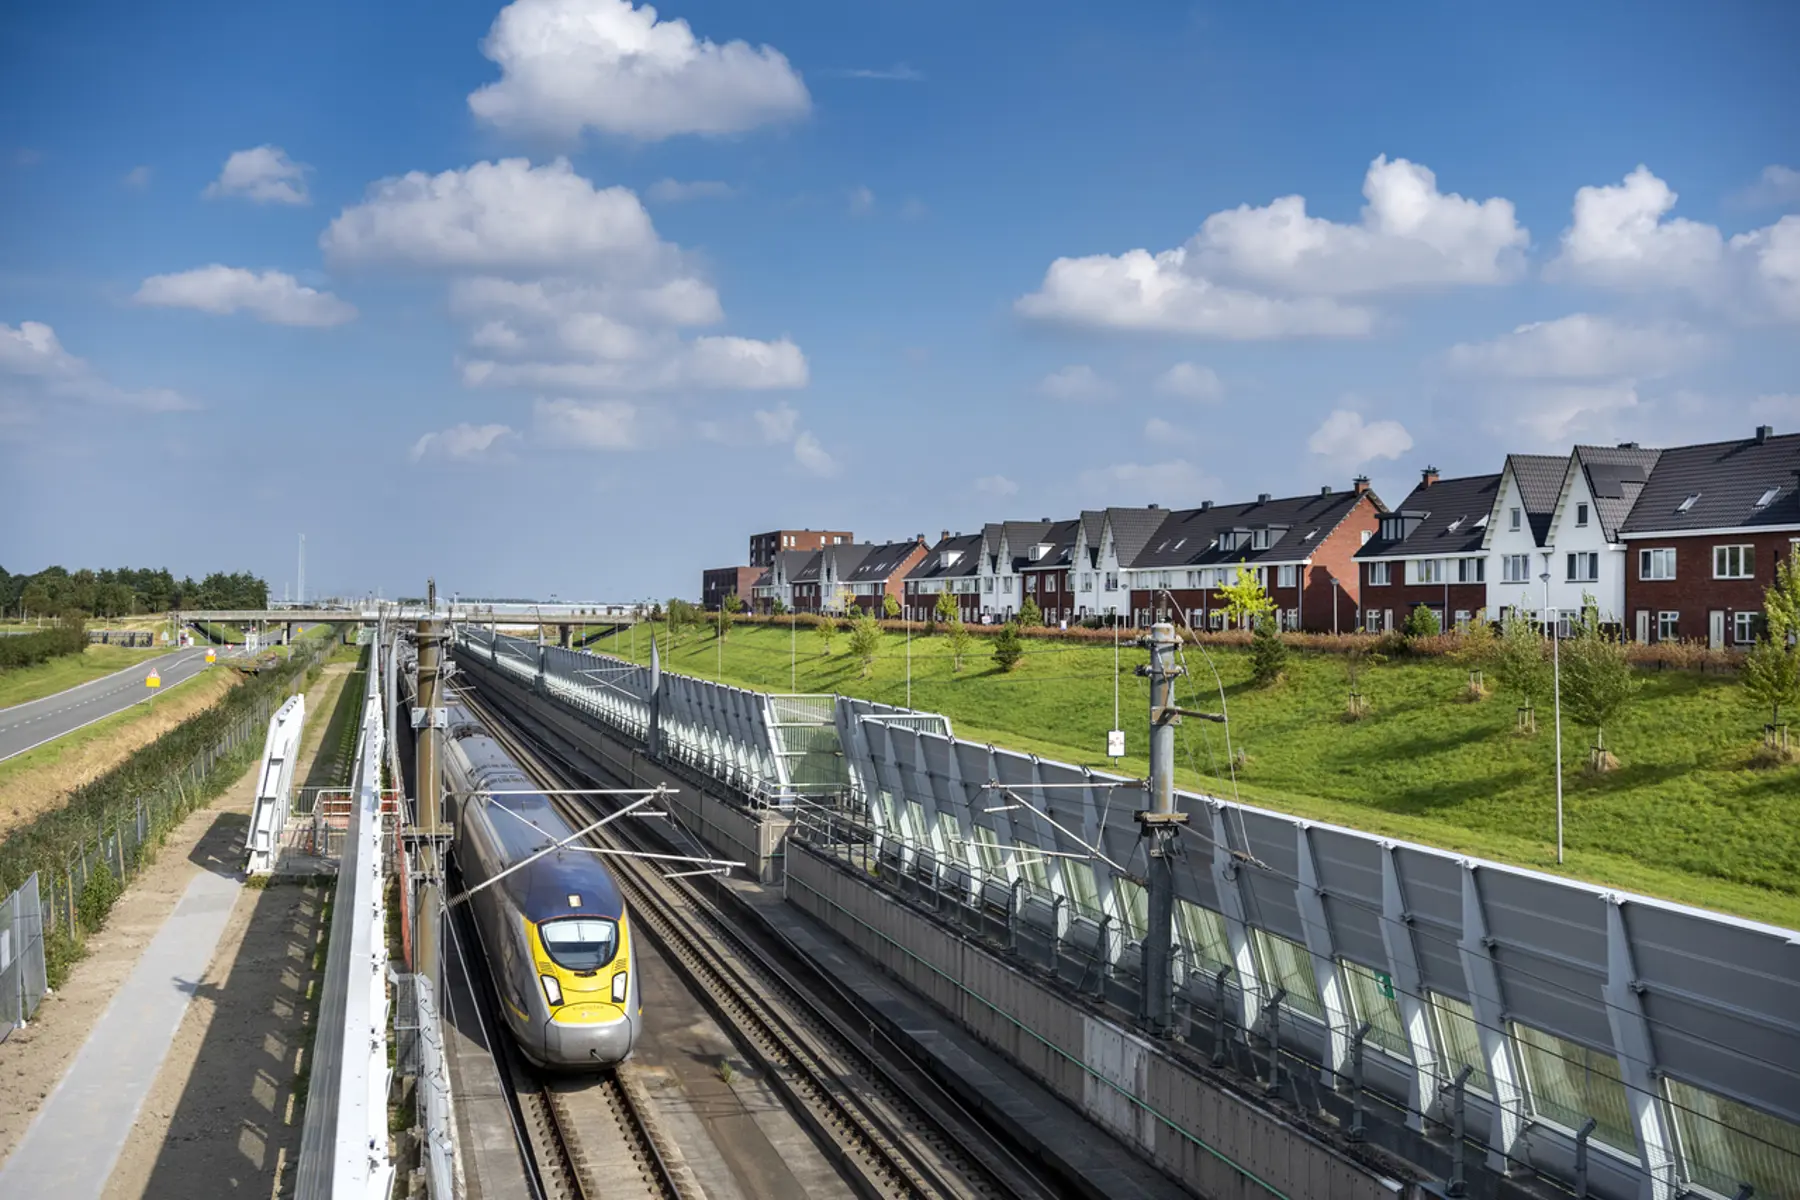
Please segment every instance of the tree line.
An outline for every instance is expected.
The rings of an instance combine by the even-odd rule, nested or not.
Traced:
[[[75,613],[107,618],[168,611],[175,608],[250,609],[268,607],[269,584],[250,572],[212,572],[197,583],[191,576],[177,580],[167,568],[82,569],[72,572],[61,566],[52,566],[31,575],[15,575],[0,566],[0,615],[19,619]]]

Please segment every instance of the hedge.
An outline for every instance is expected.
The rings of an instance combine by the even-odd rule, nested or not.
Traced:
[[[88,643],[84,625],[79,622],[65,622],[51,628],[24,635],[0,636],[0,670],[33,666],[56,657],[81,653]]]

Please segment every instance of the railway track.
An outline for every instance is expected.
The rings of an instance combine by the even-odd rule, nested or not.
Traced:
[[[870,1198],[919,1197],[946,1200],[1057,1196],[1063,1190],[1013,1153],[915,1067],[878,1048],[869,1029],[853,1027],[847,998],[821,999],[823,988],[804,985],[774,951],[759,945],[688,880],[668,879],[646,861],[616,855],[609,863],[639,928],[649,931],[668,960],[687,976],[700,999],[746,1051],[766,1063],[768,1080],[857,1194]],[[527,772],[545,789],[572,789],[580,784],[478,698],[465,691],[464,698]],[[617,849],[649,849],[623,833],[618,823],[589,837],[594,844]],[[574,797],[557,798],[578,826],[590,823],[592,806]]]

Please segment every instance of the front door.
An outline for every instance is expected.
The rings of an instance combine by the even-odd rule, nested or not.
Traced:
[[[1648,610],[1637,610],[1635,615],[1636,623],[1636,640],[1641,644],[1650,642],[1651,614]]]
[[[1709,615],[1709,648],[1716,649],[1722,649],[1725,643],[1725,621],[1726,613],[1722,610],[1710,610]]]

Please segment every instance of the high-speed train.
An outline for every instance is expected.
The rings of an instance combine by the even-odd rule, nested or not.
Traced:
[[[569,1069],[607,1067],[624,1061],[633,1050],[642,1023],[639,977],[628,913],[603,858],[572,847],[550,852],[474,893],[469,901],[506,1025],[527,1057],[540,1066]],[[576,831],[467,708],[450,706],[443,764],[456,814],[455,858],[467,892]]]

